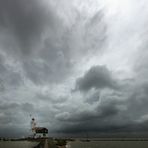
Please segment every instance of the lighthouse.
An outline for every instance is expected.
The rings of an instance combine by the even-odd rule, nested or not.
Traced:
[[[31,129],[33,136],[34,137],[36,133],[36,123],[35,118],[32,118],[31,123]]]
[[[32,118],[31,123],[31,129],[33,138],[47,138],[48,136],[48,129],[44,127],[37,127],[36,120],[35,122],[35,118]]]

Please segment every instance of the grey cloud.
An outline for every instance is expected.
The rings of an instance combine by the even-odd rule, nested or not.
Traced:
[[[43,47],[36,53],[37,57],[33,57],[35,58],[24,62],[23,65],[28,77],[34,82],[37,84],[37,83],[41,83],[46,81],[53,82],[60,82],[69,76],[73,72],[75,64],[77,64],[78,60],[81,59],[82,54],[84,57],[90,54],[91,49],[93,48],[94,52],[97,52],[102,46],[102,44],[105,44],[105,41],[99,41],[99,38],[105,38],[105,33],[106,31],[102,29],[98,26],[102,26],[102,28],[106,25],[103,21],[103,17],[104,16],[99,13],[103,13],[100,10],[98,13],[91,17],[97,17],[95,22],[93,18],[87,19],[87,21],[78,13],[78,17],[81,21],[74,20],[74,24],[73,24],[68,27],[64,26],[63,24],[58,17],[54,16],[56,24],[54,29],[51,29],[50,26],[47,30],[49,33],[43,42]],[[93,26],[90,25],[91,19],[93,19]],[[93,32],[97,32],[95,36],[92,36]],[[94,43],[96,47],[92,47]],[[80,32],[84,32],[81,35]],[[37,61],[36,58],[40,58]],[[35,71],[39,71],[38,73]],[[84,54],[85,51],[85,56]]]
[[[29,117],[30,113],[36,114],[35,113],[35,109],[33,105],[29,103],[3,103],[3,101],[0,101],[0,122],[0,136],[3,137],[12,137],[27,136],[29,133],[30,128],[29,121],[30,123]],[[22,128],[23,127],[25,128]]]
[[[78,89],[82,91],[87,91],[91,89],[91,88],[100,89],[105,88],[109,88],[113,89],[117,87],[117,83],[116,82],[113,78],[111,72],[104,66],[94,66],[92,67],[86,72],[84,76],[77,79],[76,84],[76,89]]]
[[[100,99],[99,104],[95,107],[90,107],[89,110],[83,112],[79,111],[75,113],[67,113],[67,116],[61,114],[61,116],[59,115],[57,119],[63,122],[63,125],[59,130],[60,131],[67,133],[71,133],[80,135],[83,133],[87,132],[91,134],[91,132],[95,135],[99,136],[99,134],[112,135],[112,134],[124,136],[132,136],[145,135],[147,130],[146,126],[148,118],[147,117],[147,86],[146,84],[138,85],[132,84],[136,82],[134,81],[130,81],[130,79],[126,86],[126,89],[123,89],[119,92],[114,91],[108,94],[104,95],[105,96],[100,95]],[[127,132],[129,132],[129,135],[126,135]],[[65,127],[64,125],[65,123],[66,125]],[[96,105],[98,102],[97,100]]]
[[[21,0],[22,1],[16,0],[13,1],[13,2],[9,0],[0,0],[0,28],[8,31],[6,31],[6,32],[12,33],[14,38],[16,38],[16,42],[17,42],[19,46],[21,51],[24,53],[26,53],[30,52],[31,48],[35,42],[39,41],[40,37],[41,37],[41,33],[44,27],[45,23],[45,17],[46,13],[45,8],[42,3],[41,3],[37,0],[38,1],[33,0],[29,1]],[[47,15],[50,16],[50,14]]]
[[[74,113],[69,112],[71,113],[66,112],[58,114],[56,117],[58,120],[68,122],[74,122],[78,123],[90,121],[95,122],[97,122],[99,119],[101,123],[102,121],[107,119],[108,120],[114,116],[117,116],[118,112],[120,112],[120,109],[116,106],[121,103],[118,102],[118,103],[115,101],[109,100],[104,103],[96,105],[98,106],[94,108],[91,110],[77,111]],[[91,128],[91,125],[90,126]]]
[[[0,90],[3,91],[10,89],[14,89],[19,87],[19,86],[23,85],[23,79],[19,71],[16,71],[11,68],[7,63],[6,65],[6,58],[5,60],[3,56],[1,56],[0,59]]]
[[[114,123],[115,124],[110,124],[108,120],[108,124],[92,124],[91,122],[86,122],[80,125],[79,124],[77,125],[68,126],[64,128],[60,131],[57,132],[64,132],[66,134],[71,134],[69,135],[74,136],[89,137],[110,137],[114,138],[113,137],[117,138],[122,137],[120,138],[127,137],[125,138],[129,137],[133,138],[134,137],[147,137],[147,132],[148,130],[146,126],[147,123],[139,124],[134,123],[130,123],[125,125],[117,125]],[[90,125],[91,123],[91,129],[90,127],[89,123]],[[99,121],[97,122],[99,123]]]
[[[84,38],[86,42],[87,47],[90,51],[91,49],[91,53],[93,53],[93,51],[97,50],[101,50],[103,46],[104,47],[105,46],[107,42],[106,43],[107,37],[106,33],[107,31],[107,27],[105,23],[103,18],[104,18],[103,10],[102,12],[101,10],[97,12],[92,16],[92,18],[86,23],[85,28],[86,26],[85,38]],[[91,44],[91,46],[88,44],[87,43],[89,43],[90,38],[93,40]]]
[[[19,104],[17,103],[2,103],[1,101],[0,109],[2,116],[0,116],[1,120],[1,123],[5,123],[5,126],[10,126],[8,125],[15,124],[15,125],[18,124],[23,123],[25,119],[22,118],[22,116],[26,115],[30,116],[28,115],[32,112],[34,112],[34,108],[32,104],[26,103]],[[0,125],[3,126],[3,124]]]
[[[58,104],[65,103],[66,102],[68,98],[65,96],[61,96],[57,97],[51,96],[53,95],[49,93],[45,94],[44,94],[40,92],[39,91],[36,95],[36,98],[41,101],[44,100],[45,102],[49,102],[53,104]]]
[[[26,73],[27,78],[31,79],[30,80],[36,84],[54,83],[63,82],[64,80],[69,74],[71,70],[65,61],[66,61],[65,59],[61,59],[55,56],[53,61],[50,60],[50,59],[46,61],[46,60],[42,62],[39,61],[42,60],[41,58],[38,62],[38,60],[33,59],[26,61],[23,63],[23,67]],[[49,52],[50,54],[50,51]]]
[[[74,70],[74,67],[81,58],[82,54],[84,57],[91,53],[91,48],[95,53],[100,49],[105,42],[101,40],[104,38],[105,40],[105,34],[106,32],[104,28],[106,27],[103,17],[102,10],[97,11],[92,17],[84,18],[82,13],[81,15],[79,11],[75,14],[77,19],[73,18],[73,23],[68,26],[64,25],[64,20],[62,20],[62,15],[58,15],[58,11],[53,11],[57,8],[54,8],[49,2],[47,7],[44,2],[42,2],[33,0],[29,1],[21,0],[23,1],[16,0],[13,2],[1,0],[0,3],[1,8],[0,11],[0,26],[2,35],[0,39],[2,50],[11,57],[16,59],[21,65],[24,71],[24,75],[34,83],[37,85],[47,83],[55,83],[64,81]],[[94,31],[97,33],[93,35]],[[79,32],[83,32],[82,34]],[[68,6],[72,7],[71,5]]]
[[[45,63],[46,64],[42,63],[41,63],[37,61],[30,60],[25,62],[24,61],[23,65],[26,72],[27,76],[30,80],[36,84],[41,84],[49,81],[50,76],[47,75],[52,75],[52,71],[49,66]]]
[[[86,100],[85,101],[90,104],[97,103],[100,99],[100,91],[96,90],[98,91],[94,92],[92,93],[94,94],[90,94],[86,96]],[[84,97],[85,97],[85,96],[84,95]]]
[[[78,11],[74,14],[76,17],[75,21],[72,25],[70,29],[66,29],[68,30],[64,33],[68,34],[65,37],[68,42],[67,42],[71,53],[73,54],[72,59],[77,62],[81,57],[81,56],[85,57],[87,55],[92,56],[96,53],[100,52],[106,44],[107,37],[106,32],[107,28],[106,24],[104,20],[104,16],[103,11],[104,10],[100,9],[98,11],[93,14],[93,15],[88,17],[88,18]]]
[[[87,1],[80,2],[81,6],[77,9],[71,1],[56,1],[22,0],[0,0],[0,100],[0,136],[11,135],[18,136],[29,133],[25,132],[30,128],[30,122],[29,113],[36,117],[39,125],[47,127],[52,132],[70,133],[79,133],[83,132],[94,133],[126,133],[135,132],[139,133],[148,130],[146,125],[148,121],[147,108],[148,102],[147,98],[148,92],[148,79],[147,60],[148,56],[147,51],[147,36],[143,35],[139,38],[138,34],[142,32],[137,25],[133,27],[133,23],[137,22],[136,17],[138,16],[134,14],[135,8],[130,15],[122,13],[123,21],[118,20],[120,13],[117,15],[108,14],[108,8],[102,10],[93,5],[93,7],[89,6],[93,12],[85,13],[85,10],[79,11],[82,7],[83,3],[87,3]],[[139,21],[138,26],[146,24],[145,11],[137,11],[144,20]],[[117,56],[123,53],[123,56],[130,56],[121,61]],[[81,72],[91,66],[81,78],[79,76]],[[139,42],[143,42],[138,51],[137,38]],[[70,92],[74,85],[76,91]],[[44,88],[48,91],[44,95]],[[139,7],[137,2],[134,4]],[[121,74],[122,67],[124,72]],[[75,5],[79,4],[77,0]],[[105,64],[100,67],[99,64]],[[131,15],[135,15],[133,19]],[[118,63],[116,68],[116,60]],[[94,61],[97,65],[93,65]],[[127,37],[129,40],[127,43]],[[83,65],[85,62],[86,66]]]
[[[32,104],[28,103],[25,103],[21,105],[21,110],[23,110],[25,112],[30,113],[34,111],[34,106]]]
[[[74,68],[77,63],[80,58],[81,60],[81,55],[85,57],[90,54],[91,48],[93,48],[93,53],[98,52],[102,46],[106,42],[101,39],[100,40],[99,42],[99,38],[104,38],[105,34],[106,31],[100,27],[99,26],[105,27],[105,22],[103,22],[103,15],[100,15],[101,11],[100,11],[92,17],[97,17],[95,22],[93,18],[89,19],[88,18],[86,23],[82,16],[79,17],[80,21],[75,20],[73,25],[72,23],[69,27],[63,25],[63,23],[59,17],[55,14],[53,14],[54,21],[56,24],[53,29],[50,25],[47,28],[47,35],[43,41],[42,41],[40,49],[36,51],[35,56],[32,56],[32,58],[27,60],[28,61],[23,62],[23,67],[27,75],[34,83],[38,84],[48,82],[52,83],[55,82],[61,82],[65,80],[70,75],[71,75],[74,70]],[[93,26],[90,25],[89,20],[91,23],[91,19],[93,19]],[[95,36],[92,36],[93,32],[97,32]],[[94,43],[96,47],[92,47]],[[83,31],[82,35],[79,33]],[[84,54],[85,51],[85,56]]]
[[[16,127],[12,126],[14,127],[11,127],[7,128],[9,127],[5,128],[1,128],[0,136],[3,137],[13,138],[17,138],[21,136],[21,137],[25,137],[29,134],[25,131],[27,131],[27,129],[23,129],[18,127]]]
[[[7,71],[4,65],[4,60],[2,56],[0,54],[0,92],[5,90],[5,86],[3,80],[3,74],[4,76],[6,72],[7,74]]]
[[[131,95],[129,95],[129,99],[127,103],[127,107],[129,111],[130,110],[130,112],[128,114],[128,116],[134,120],[140,120],[141,116],[147,114],[147,107],[148,103],[147,96],[147,91],[145,91],[147,88],[148,84],[144,84],[140,85],[142,84],[138,85],[138,83],[134,88],[133,86],[133,90]]]

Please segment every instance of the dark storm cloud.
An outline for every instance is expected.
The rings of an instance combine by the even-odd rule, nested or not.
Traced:
[[[134,121],[141,122],[141,123],[148,119],[147,116],[147,107],[148,103],[147,94],[148,94],[147,89],[148,84],[138,84],[134,86],[131,94],[129,94],[129,99],[127,103],[126,104],[128,112],[129,110],[128,115],[128,117],[134,120]]]
[[[30,120],[29,115],[31,114],[36,117],[39,126],[43,126],[48,127],[49,131],[67,133],[96,132],[109,133],[119,132],[123,133],[128,132],[140,132],[147,131],[148,116],[147,112],[148,100],[147,98],[148,94],[148,65],[147,38],[143,43],[140,49],[138,43],[148,37],[144,35],[137,38],[140,29],[146,27],[141,27],[146,17],[142,14],[147,11],[139,11],[142,13],[137,13],[141,21],[133,20],[133,13],[129,14],[119,13],[118,15],[110,13],[114,4],[109,4],[111,8],[100,9],[98,5],[89,5],[89,1],[64,1],[60,2],[57,0],[50,1],[28,0],[0,0],[0,136],[11,135],[20,136],[28,132],[30,127]],[[71,92],[72,87],[75,87],[75,91]],[[82,77],[82,71],[86,71]],[[135,69],[132,69],[133,64]],[[89,66],[90,69],[86,70]]]
[[[22,67],[27,78],[36,84],[42,84],[46,82],[53,82],[62,80],[61,75],[65,78],[69,74],[71,63],[69,57],[67,43],[63,39],[65,35],[64,31],[65,29],[60,19],[56,14],[53,7],[48,6],[47,7],[45,3],[38,0],[33,0],[29,1],[24,0],[18,1],[20,0],[14,0],[13,2],[8,0],[4,1],[5,0],[0,0],[0,25],[1,37],[0,35],[1,50],[7,54],[12,58],[15,58],[17,62],[21,64]]]
[[[62,113],[56,116],[56,119],[60,121],[62,124],[62,125],[59,129],[57,128],[59,132],[75,134],[78,133],[76,134],[83,136],[80,134],[88,132],[89,133],[94,132],[95,134],[98,132],[103,132],[112,131],[116,128],[117,129],[121,128],[124,124],[122,124],[122,121],[116,121],[116,118],[121,115],[121,109],[117,106],[124,103],[122,101],[118,101],[108,100],[98,105],[93,109],[91,110],[90,111],[91,107],[89,107],[89,110],[79,111],[75,111],[75,113]]]
[[[17,103],[2,103],[2,101],[1,100],[0,111],[0,128],[1,130],[0,135],[1,137],[5,136],[9,137],[14,136],[16,137],[20,135],[26,134],[27,132],[30,129],[22,128],[26,124],[24,124],[28,118],[30,113],[34,113],[34,106],[32,104],[26,103],[21,103],[23,104]],[[26,129],[27,131],[25,131]]]
[[[19,120],[19,118],[17,118],[17,115],[25,113],[29,113],[34,111],[34,106],[32,104],[28,103],[21,103],[23,104],[17,103],[11,103],[7,104],[9,103],[3,103],[1,100],[0,110],[2,114],[6,114],[10,116],[6,116],[5,119],[13,119],[14,123],[16,119]],[[19,121],[22,122],[22,120]],[[10,122],[6,123],[9,124],[9,123]],[[2,119],[1,120],[2,122]]]
[[[23,136],[21,137],[27,136],[27,132],[25,132],[29,129],[25,129],[25,130],[21,128],[13,126],[14,127],[1,128],[0,137],[16,138],[20,137],[21,134]]]
[[[45,25],[49,26],[46,29],[46,35],[44,36],[44,40],[42,40],[40,49],[38,49],[35,53],[35,49],[34,52],[34,56],[23,62],[23,67],[26,73],[28,78],[36,84],[42,84],[48,82],[52,83],[55,82],[60,82],[64,81],[73,71],[75,66],[83,54],[84,57],[92,53],[90,49],[93,49],[93,53],[98,52],[101,48],[102,46],[105,42],[105,36],[106,30],[102,28],[105,28],[105,23],[103,20],[103,15],[99,14],[103,12],[99,11],[93,15],[91,19],[87,19],[86,23],[85,20],[78,12],[77,16],[78,14],[80,20],[79,21],[74,19],[74,23],[69,26],[64,26],[63,22],[59,16],[52,9],[52,20],[51,20],[54,25],[50,25],[50,21]],[[92,36],[93,32],[98,32]],[[50,18],[46,17],[45,18],[50,20]],[[90,25],[92,21],[93,25]],[[81,35],[80,32],[84,32]],[[104,41],[102,41],[102,38],[104,38]]]
[[[111,72],[104,66],[94,66],[92,67],[87,71],[83,77],[77,79],[76,84],[76,89],[79,89],[81,91],[87,91],[91,89],[92,88],[100,89],[105,88],[116,88],[117,86],[116,82],[113,78]]]
[[[26,54],[26,53],[30,52],[31,48],[35,42],[39,41],[40,37],[41,37],[41,33],[45,24],[45,16],[46,12],[44,11],[45,9],[40,1],[36,0],[13,0],[15,1],[7,0],[0,0],[0,30],[6,30],[6,34],[8,32],[11,34],[13,34],[13,36],[16,40],[17,44],[18,44],[21,51]]]
[[[58,93],[53,90],[53,94],[43,94],[35,89],[42,89],[46,85],[50,92],[49,86],[54,84],[54,88],[58,87],[57,82],[63,83],[62,87],[65,86],[65,81],[72,72],[75,74],[75,70],[77,62],[80,61],[81,57],[85,51],[87,51],[83,58],[91,53],[91,48],[93,48],[93,52],[97,52],[102,47],[105,30],[104,31],[105,24],[99,10],[90,17],[86,18],[79,11],[76,15],[77,19],[73,18],[73,23],[67,24],[62,19],[64,15],[60,7],[57,11],[57,7],[53,5],[51,7],[50,3],[37,0],[16,0],[12,1],[8,0],[0,0],[0,73],[0,83],[1,102],[0,111],[1,111],[0,118],[0,132],[2,137],[4,133],[4,128],[8,132],[8,136],[12,131],[11,135],[19,134],[18,128],[24,126],[30,128],[28,122],[26,119],[29,113],[34,114],[38,116],[49,129],[53,129],[52,125],[57,128],[59,124],[55,124],[55,116],[64,109],[63,105],[67,107],[68,98],[67,95],[60,95],[57,97],[53,96]],[[40,105],[35,105],[38,101]],[[73,16],[74,12],[70,10]],[[93,35],[94,30],[97,33]],[[25,132],[24,129],[19,132]],[[73,6],[69,5],[73,10]]]
[[[77,16],[73,18],[73,23],[68,26],[63,24],[66,23],[62,19],[63,16],[58,14],[59,10],[55,11],[57,8],[44,1],[44,2],[37,0],[20,0],[22,1],[16,0],[12,1],[6,0],[0,0],[0,23],[1,37],[0,39],[2,50],[17,60],[21,65],[27,78],[37,85],[46,83],[61,82],[71,74],[74,66],[84,53],[85,50],[86,55],[90,53],[92,48],[94,52],[98,51],[105,42],[101,40],[105,38],[105,34],[106,30],[104,28],[106,27],[105,23],[103,19],[103,13],[99,10],[90,17],[92,18],[84,18],[83,15],[78,12],[76,14],[70,10],[72,14]],[[97,34],[93,34],[94,31]],[[83,32],[82,34],[79,32]],[[24,55],[28,55],[24,57]]]
[[[61,128],[62,130],[57,132],[62,132],[69,135],[69,134],[73,136],[78,136],[90,138],[95,137],[113,137],[117,138],[122,137],[120,138],[127,137],[125,138],[132,137],[130,138],[139,137],[147,137],[147,135],[148,129],[146,125],[148,122],[137,124],[139,123],[130,122],[132,123],[128,123],[125,125],[121,125],[123,124],[118,125],[114,123],[115,124],[110,124],[108,120],[108,123],[104,123],[100,124],[99,120],[98,122],[86,122],[82,124],[79,124],[71,125],[71,127],[68,126],[63,129]],[[89,124],[91,124],[91,129],[89,125]],[[97,124],[94,124],[95,123]]]
[[[143,135],[148,131],[147,125],[148,119],[147,108],[148,102],[147,98],[148,90],[147,83],[141,84],[134,84],[137,82],[129,81],[125,87],[127,89],[125,93],[122,93],[126,90],[119,90],[122,92],[114,92],[108,95],[106,95],[102,98],[100,98],[101,100],[97,106],[91,110],[90,111],[91,106],[87,111],[75,113],[60,114],[57,117],[58,120],[63,122],[63,126],[59,129],[59,131],[67,133],[71,133],[80,135],[85,132],[89,133],[93,132],[93,135],[97,135],[97,136],[102,133],[105,133],[105,135],[118,134],[122,136],[129,136],[133,134],[134,136]],[[127,99],[122,99],[126,95]],[[126,134],[128,131],[129,135]]]
[[[118,114],[119,111],[120,113],[120,108],[118,108],[118,106],[120,103],[120,101],[108,100],[106,102],[98,104],[93,110],[86,110],[73,113],[62,113],[57,116],[57,119],[61,121],[63,120],[64,121],[81,122],[89,121],[94,119],[95,120],[99,119],[101,120],[109,118],[114,116]]]

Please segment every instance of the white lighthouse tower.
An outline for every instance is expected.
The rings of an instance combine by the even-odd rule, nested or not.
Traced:
[[[33,136],[34,137],[36,133],[36,125],[35,118],[32,118],[31,123],[31,129]]]

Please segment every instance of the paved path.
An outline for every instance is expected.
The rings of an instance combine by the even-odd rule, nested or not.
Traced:
[[[45,139],[44,148],[48,148],[48,139]]]

